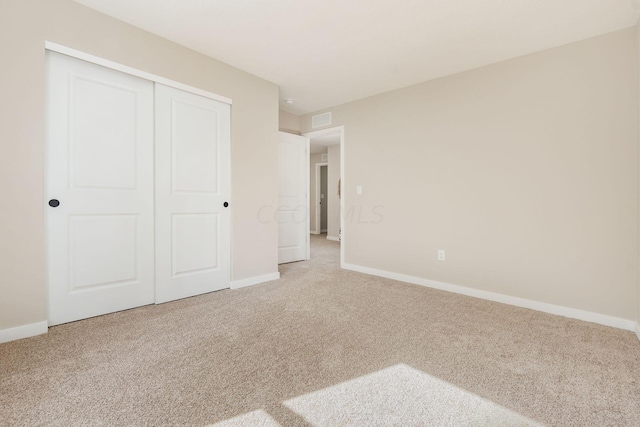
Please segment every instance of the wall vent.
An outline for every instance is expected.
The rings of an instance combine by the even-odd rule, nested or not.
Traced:
[[[314,129],[320,127],[326,126],[331,124],[331,112],[327,112],[327,113],[320,114],[312,116],[312,128]]]
[[[322,154],[321,159],[321,161],[325,162],[328,161],[328,154]]]

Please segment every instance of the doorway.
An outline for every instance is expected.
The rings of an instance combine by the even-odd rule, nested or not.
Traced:
[[[319,197],[320,211],[320,233],[327,233],[327,222],[328,224],[327,215],[327,192],[328,166],[323,164],[320,168],[320,193]]]
[[[311,234],[326,234],[328,225],[328,163],[315,163],[315,177],[312,181],[314,187],[311,191],[312,195],[311,202],[312,206],[311,209],[315,211],[314,221],[312,227]]]
[[[343,218],[344,206],[343,192],[344,184],[344,149],[345,143],[343,126],[340,126],[302,134],[310,140],[310,168],[311,172],[310,203],[309,210],[311,219],[309,233],[319,236],[312,239],[321,238],[332,241],[339,242],[340,250],[340,265],[344,265],[345,226]],[[323,174],[326,169],[326,190],[323,186]]]

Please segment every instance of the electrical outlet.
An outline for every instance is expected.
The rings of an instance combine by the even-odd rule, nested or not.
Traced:
[[[440,250],[439,248],[438,253],[438,261],[445,261],[445,250]]]

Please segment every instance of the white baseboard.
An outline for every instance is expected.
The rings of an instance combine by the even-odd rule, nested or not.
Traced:
[[[640,341],[640,323],[637,323],[635,327],[635,331],[638,338]]]
[[[340,241],[339,237],[329,236],[327,236],[326,239],[332,241]]]
[[[272,273],[259,276],[252,277],[231,282],[230,287],[232,289],[237,289],[275,280],[277,280],[281,277],[279,272],[274,272],[276,273]]]
[[[636,329],[637,325],[634,321],[606,315],[571,308],[500,294],[452,284],[396,273],[345,263],[342,268],[354,271],[404,282],[428,287],[487,300],[535,310],[543,312],[617,328],[632,331],[636,330],[640,338],[640,334]]]
[[[315,235],[317,235],[322,234],[316,231],[310,231],[310,234]]]
[[[25,325],[6,329],[0,330],[0,343],[3,343],[16,340],[44,334],[48,332],[48,325],[47,321],[39,322]]]

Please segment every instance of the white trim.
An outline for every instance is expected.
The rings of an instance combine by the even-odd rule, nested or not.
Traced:
[[[635,331],[636,335],[640,341],[640,323],[637,323],[635,327]]]
[[[280,277],[280,272],[276,272],[259,276],[256,276],[240,280],[232,281],[230,287],[232,289],[237,289],[241,288],[255,285],[279,279]]]
[[[344,189],[346,188],[345,183],[346,179],[345,174],[345,145],[346,141],[345,136],[345,126],[337,126],[320,130],[304,133],[303,136],[310,138],[335,134],[339,132],[340,138],[340,177],[341,181],[340,198],[340,210],[341,222],[340,226],[341,230],[340,261],[341,268],[345,268],[345,249],[347,240],[346,235],[346,231],[347,225],[345,221],[345,201],[346,195]]]
[[[310,231],[310,234],[315,235],[319,235],[322,233],[314,231]]]
[[[321,211],[322,211],[320,203],[319,203],[321,191],[321,167],[325,166],[328,167],[328,163],[326,162],[315,163],[315,188],[315,199],[316,205],[315,209],[316,213],[315,218],[315,228],[313,234],[320,234],[325,231],[321,229]]]
[[[0,330],[0,343],[4,343],[12,341],[48,333],[48,324],[46,320],[41,322],[33,323],[16,327]]]
[[[344,264],[342,268],[349,270],[427,287],[492,301],[525,308],[599,324],[626,330],[633,331],[636,326],[634,321],[587,311],[580,310],[531,300],[460,286],[402,274],[396,273],[350,264]]]
[[[332,241],[340,241],[340,238],[332,236],[327,236],[326,239]]]
[[[121,64],[90,54],[62,45],[49,41],[45,41],[45,49],[69,56],[95,64],[118,71],[178,89],[205,97],[231,105],[232,101],[231,99],[217,94],[194,87],[172,80],[150,73]]]

